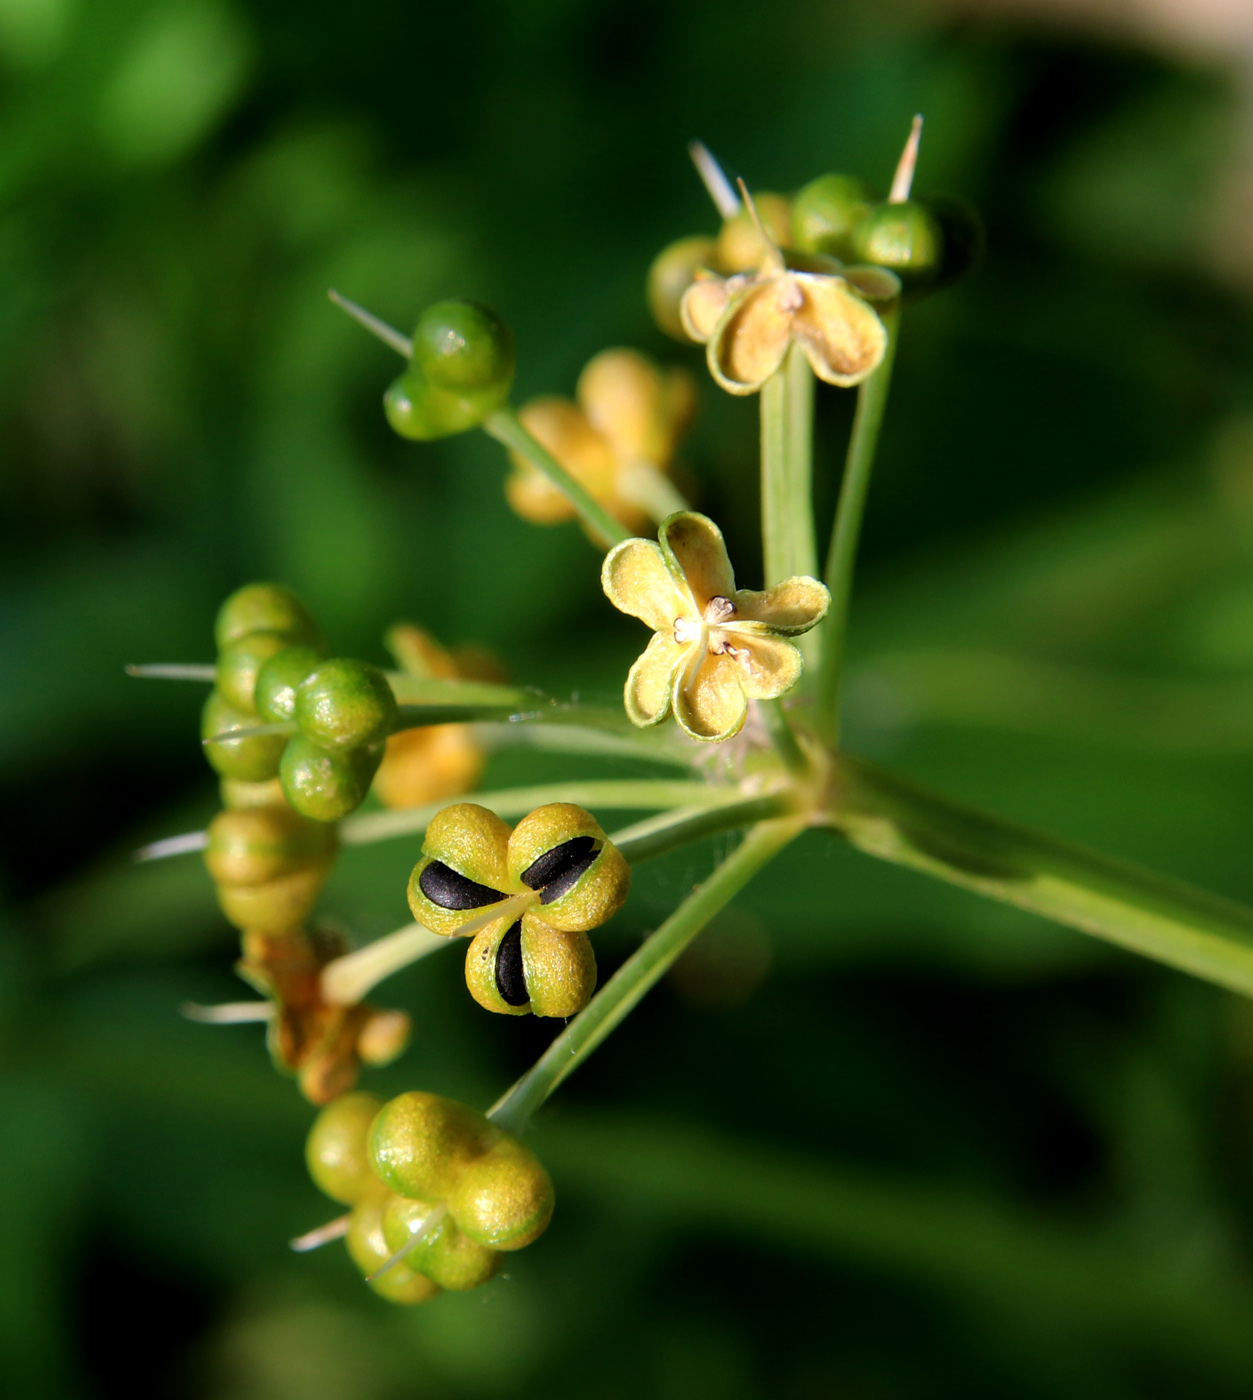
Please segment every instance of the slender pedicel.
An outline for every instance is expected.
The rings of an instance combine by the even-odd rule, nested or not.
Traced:
[[[407,360],[412,357],[412,343],[409,338],[356,303],[340,294],[334,289],[328,289],[328,297],[332,302],[343,310],[367,330]]]
[[[212,664],[184,663],[146,663],[144,664],[128,664],[123,668],[128,677],[149,678],[215,683],[218,668]]]
[[[923,124],[922,114],[917,114],[913,119],[910,134],[904,147],[894,175],[887,203],[904,203],[909,199],[914,176]]]
[[[133,861],[140,863],[200,851],[206,848],[208,840],[207,831],[196,831],[161,839],[137,849],[133,855]]]
[[[272,1020],[275,1013],[274,1003],[268,1001],[248,1001],[211,1005],[203,1005],[188,1001],[181,1005],[180,1012],[186,1019],[203,1024],[224,1025],[262,1023]]]
[[[720,216],[725,220],[733,218],[740,210],[740,202],[731,183],[715,157],[700,140],[692,140],[688,146],[689,155]]]
[[[319,1227],[289,1241],[289,1248],[295,1252],[309,1252],[337,1239],[345,1237],[349,1230],[351,1222],[351,1213],[347,1213]]]
[[[366,1283],[372,1283],[402,1261],[437,1228],[448,1214],[448,1210],[446,1204],[440,1204],[425,1217],[410,1239],[376,1271],[366,1279]]]

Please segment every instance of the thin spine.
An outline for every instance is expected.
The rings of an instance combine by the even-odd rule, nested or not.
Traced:
[[[217,667],[212,664],[190,663],[146,663],[142,664],[129,664],[124,667],[125,674],[131,677],[214,683],[217,675]]]
[[[334,289],[328,289],[328,298],[364,328],[407,360],[412,358],[412,341],[397,330],[353,301],[339,293]]]
[[[923,118],[921,114],[916,114],[913,119],[910,133],[897,164],[888,197],[888,203],[904,203],[910,198],[917,161],[923,125]]]
[[[411,1253],[441,1224],[448,1214],[447,1204],[440,1204],[425,1216],[408,1241],[397,1251],[375,1272],[367,1277],[367,1283],[372,1283],[399,1264]]]
[[[180,1006],[180,1013],[184,1018],[200,1024],[227,1025],[266,1023],[273,1019],[275,1012],[274,1003],[267,1001],[248,1001],[207,1005],[187,1001]]]
[[[198,852],[205,849],[208,843],[208,834],[204,831],[195,831],[157,840],[137,849],[133,854],[133,861],[140,863]]]
[[[719,163],[702,141],[693,139],[688,145],[688,154],[720,217],[726,221],[740,213],[741,203],[734,188]]]
[[[325,1224],[289,1241],[289,1247],[292,1251],[300,1253],[309,1252],[337,1239],[345,1237],[348,1233],[351,1223],[351,1213],[347,1213],[330,1221]]]

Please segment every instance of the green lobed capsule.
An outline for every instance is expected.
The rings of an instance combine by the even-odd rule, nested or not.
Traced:
[[[384,409],[389,424],[398,435],[412,440],[427,441],[458,434],[477,427],[507,400],[507,393],[492,389],[462,392],[454,392],[429,383],[416,366],[412,366],[390,385],[384,396]]]
[[[280,722],[289,720],[294,716],[296,688],[326,660],[325,650],[303,645],[285,646],[268,657],[260,668],[255,679],[254,702],[259,715],[268,722]]]
[[[533,1242],[549,1225],[555,1204],[551,1179],[540,1161],[518,1139],[507,1135],[463,1171],[447,1200],[448,1210],[462,1232],[477,1243],[496,1250],[517,1250]]]
[[[259,885],[216,885],[218,903],[226,919],[239,930],[265,934],[279,934],[300,927],[313,912],[330,869],[328,865],[303,867]]]
[[[364,801],[383,755],[385,744],[381,741],[374,745],[353,751],[328,751],[303,735],[299,734],[288,741],[281,757],[279,772],[284,796],[294,810],[313,821],[332,822],[348,815]]]
[[[460,1230],[452,1218],[446,1216],[404,1259],[404,1264],[424,1274],[444,1289],[450,1291],[467,1291],[488,1282],[498,1271],[503,1260],[502,1254],[471,1239]],[[393,1195],[384,1202],[382,1213],[382,1227],[388,1248],[394,1253],[405,1247],[425,1220],[437,1207],[435,1203]]]
[[[287,740],[284,735],[260,735],[242,739],[204,744],[204,751],[211,766],[223,777],[254,783],[264,782],[277,776]],[[201,734],[204,739],[239,729],[254,728],[258,723],[258,718],[235,709],[215,689],[208,698],[202,711]]]
[[[219,788],[223,806],[230,809],[241,809],[281,805],[284,801],[280,780],[275,776],[262,782],[252,782],[226,777],[220,780]]]
[[[459,394],[497,394],[498,405],[507,396],[515,371],[515,355],[512,335],[507,327],[492,310],[470,299],[455,298],[438,302],[425,309],[419,317],[412,339],[412,362],[430,386]]]
[[[646,291],[649,308],[659,328],[674,339],[687,344],[693,343],[682,323],[680,304],[685,293],[694,280],[699,269],[713,267],[716,245],[714,238],[698,235],[676,240],[663,249],[652,262],[647,277]]]
[[[292,716],[305,737],[323,749],[345,751],[362,749],[386,739],[394,727],[397,714],[396,700],[384,673],[369,663],[349,658],[334,658],[323,663],[296,687]]]
[[[420,1200],[444,1201],[468,1166],[505,1135],[482,1114],[461,1103],[424,1091],[409,1091],[391,1100],[380,1110],[371,1127],[369,1147],[372,1171],[396,1194]]]
[[[219,652],[248,633],[261,631],[276,632],[286,637],[289,643],[321,644],[322,638],[316,623],[304,605],[290,589],[280,584],[264,582],[246,585],[229,596],[220,607],[215,624],[215,640]]]
[[[212,878],[220,884],[251,886],[261,885],[305,867],[329,865],[335,853],[336,840],[334,831],[323,823],[307,820],[285,805],[220,811],[209,825],[204,859]]]
[[[349,1206],[366,1197],[384,1198],[386,1189],[370,1169],[368,1151],[369,1129],[383,1102],[373,1095],[362,1091],[344,1093],[326,1105],[315,1119],[306,1143],[306,1161],[311,1178],[321,1191],[335,1201]]]
[[[350,1256],[363,1275],[369,1276],[377,1273],[390,1257],[382,1227],[382,1201],[374,1198],[364,1198],[353,1207],[349,1229],[345,1242]],[[370,1287],[383,1298],[395,1303],[408,1305],[424,1302],[441,1291],[432,1280],[401,1261],[370,1280]]]
[[[577,1014],[589,1002],[597,984],[597,968],[593,949],[585,931],[558,929],[530,911],[517,920],[503,919],[480,930],[471,940],[465,958],[465,979],[472,996],[485,1009],[502,1014],[567,1018]]]
[[[217,661],[216,682],[218,691],[227,702],[242,713],[256,714],[255,688],[259,672],[265,662],[290,645],[284,634],[268,631],[256,631],[239,636],[220,650]]]
[[[856,261],[888,269],[899,277],[906,293],[931,290],[940,276],[944,260],[944,236],[939,220],[921,201],[909,201],[881,204],[870,211],[855,233],[853,252]]]
[[[875,197],[866,184],[855,177],[839,174],[826,174],[809,182],[793,199],[791,211],[793,240],[796,248],[806,254],[829,254],[845,262],[853,257],[854,235],[875,201]]]

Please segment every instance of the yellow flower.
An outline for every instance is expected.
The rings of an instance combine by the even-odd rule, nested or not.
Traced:
[[[734,736],[744,724],[748,699],[776,698],[794,687],[803,669],[801,653],[787,638],[808,631],[825,616],[830,599],[825,585],[809,577],[792,577],[765,591],[737,590],[721,533],[707,516],[682,511],[668,518],[660,528],[659,543],[636,538],[617,545],[605,559],[602,575],[603,590],[617,608],[643,620],[656,633],[629,673],[625,691],[626,711],[633,722],[642,727],[659,724],[672,709],[681,727],[694,738],[717,742]]]
[[[866,297],[887,301],[899,293],[899,281],[877,268],[841,268],[837,271],[805,271],[788,267],[778,249],[770,248],[758,272],[726,278],[699,274],[682,298],[680,312],[684,327],[693,340],[707,345],[707,363],[714,380],[724,389],[736,395],[754,394],[781,365],[792,342],[801,344],[818,378],[840,387],[856,386],[879,366],[887,349],[887,330]]]
[[[535,400],[522,407],[519,416],[526,429],[629,530],[648,527],[649,518],[639,499],[648,486],[639,477],[668,470],[677,442],[689,424],[695,408],[695,389],[690,376],[681,369],[660,369],[651,360],[629,349],[609,349],[595,356],[582,371],[576,390],[577,403],[553,395]],[[576,512],[567,499],[532,465],[511,452],[513,470],[506,484],[507,498],[516,512],[534,523],[551,524],[573,518]]]

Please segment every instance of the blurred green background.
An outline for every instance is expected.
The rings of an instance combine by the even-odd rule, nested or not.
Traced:
[[[621,342],[701,368],[648,324],[642,277],[661,243],[714,225],[683,148],[697,134],[755,187],[788,189],[832,167],[885,182],[915,109],[928,117],[917,188],[963,194],[986,211],[991,251],[976,278],[907,315],[857,601],[849,744],[949,792],[1243,899],[1253,899],[1253,237],[1244,240],[1250,85],[1218,41],[1188,49],[1184,0],[1173,47],[1131,29],[1084,32],[1027,21],[987,0],[977,12],[870,0],[470,0],[453,7],[375,0],[0,0],[0,821],[0,1385],[11,1396],[221,1400],[626,1400],[1237,1397],[1253,1390],[1253,1018],[1236,998],[809,835],[763,876],[544,1112],[532,1135],[560,1193],[553,1229],[487,1289],[405,1312],[369,1294],[337,1245],[297,1259],[284,1242],[332,1213],[304,1177],[300,1148],[312,1113],[270,1068],[256,1027],[206,1028],[179,1019],[180,1002],[237,999],[232,942],[197,858],[134,867],[134,846],[202,823],[215,799],[196,741],[199,688],[125,679],[125,662],[209,659],[216,601],[252,577],[284,578],[310,600],[340,651],[381,660],[381,629],[401,616],[496,651],[516,679],[611,700],[643,636],[601,598],[595,555],[575,528],[533,529],[505,509],[500,449],[480,435],[423,448],[389,436],[378,403],[396,361],[325,301],[331,284],[402,326],[438,295],[469,294],[497,305],[518,336],[520,395],[565,391],[594,351]],[[456,959],[433,958],[386,988],[416,1019],[413,1048],[370,1087],[434,1089],[485,1106],[546,1044],[552,1026],[485,1016],[466,997]],[[719,396],[707,380],[686,463],[749,585],[756,579],[755,404]],[[412,841],[350,852],[327,893],[327,914],[364,939],[401,924]],[[599,940],[602,968],[614,967],[726,848],[715,843],[642,869],[628,909]],[[827,390],[819,408],[820,497],[826,524],[851,400]],[[588,771],[570,760],[496,760],[490,785]]]

